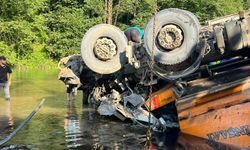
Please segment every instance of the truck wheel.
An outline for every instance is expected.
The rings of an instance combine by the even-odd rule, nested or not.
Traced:
[[[193,58],[183,62],[183,63],[175,65],[171,65],[171,67],[177,68],[179,69],[175,70],[177,71],[173,71],[166,69],[166,67],[170,67],[167,65],[162,65],[158,66],[158,63],[154,64],[153,69],[154,73],[160,77],[161,78],[170,81],[172,81],[186,76],[189,75],[197,70],[200,66],[200,64],[205,54],[206,49],[208,44],[207,43],[205,40],[201,40],[198,45],[197,47],[197,51],[194,51],[194,54],[192,54]],[[178,66],[182,64],[185,64],[185,68]],[[181,67],[179,68],[178,67]]]
[[[123,32],[118,28],[112,25],[106,24],[99,24],[89,29],[84,36],[81,43],[81,55],[84,62],[87,66],[88,68],[97,73],[102,74],[111,74],[120,70],[122,66],[126,63],[126,59],[125,52],[127,44],[127,39]]]
[[[186,10],[182,10],[183,11],[189,15],[194,21],[194,22],[196,25],[196,26],[200,32],[201,25],[200,27],[200,23],[197,17],[191,12]],[[169,8],[172,9],[177,9],[175,8]],[[182,9],[178,9],[180,10]]]
[[[156,62],[166,65],[174,65],[182,62],[189,58],[194,50],[196,50],[197,44],[199,41],[199,30],[200,26],[197,18],[192,13],[185,10],[175,9],[177,8],[171,9],[166,9],[159,12],[156,16],[155,36],[155,40],[153,40],[153,17],[149,22],[145,30],[144,41],[146,49],[149,55],[152,53],[152,49],[153,41],[155,41],[154,52],[154,57]]]

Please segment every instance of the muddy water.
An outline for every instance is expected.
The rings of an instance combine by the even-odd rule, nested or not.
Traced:
[[[8,134],[18,127],[18,126],[30,113],[41,99],[45,98],[46,100],[42,108],[34,117],[12,140],[5,144],[5,147],[21,149],[70,149],[74,148],[89,149],[97,149],[101,148],[116,149],[143,149],[143,142],[145,138],[142,137],[146,129],[126,123],[121,122],[118,120],[99,116],[93,108],[89,106],[82,106],[81,100],[82,94],[80,91],[75,101],[68,102],[66,99],[65,89],[64,84],[57,80],[57,72],[39,72],[35,71],[33,72],[14,73],[13,83],[11,87],[11,102],[6,102],[3,97],[3,90],[0,91],[0,139],[2,139]]]
[[[3,146],[0,149],[8,150],[11,149],[39,149],[44,150],[51,149],[55,150],[68,149],[82,149],[86,150],[91,149],[98,149],[127,150],[125,149],[137,150],[144,149],[146,129],[128,122],[124,123],[114,118],[99,116],[93,107],[82,105],[81,98],[83,94],[79,92],[75,101],[67,101],[66,97],[64,84],[57,80],[57,72],[55,71],[48,72],[36,71],[28,72],[14,73],[13,83],[11,87],[11,95],[12,97],[10,102],[4,100],[3,95],[3,91],[0,91],[0,139],[2,139],[18,127],[18,126],[30,113],[41,99],[45,98],[46,100],[42,108],[34,117],[31,121],[27,123],[24,127],[16,136]],[[218,145],[212,145],[203,140],[178,133],[178,131],[172,131],[168,133],[160,134],[154,133],[154,144],[148,149],[217,149]]]

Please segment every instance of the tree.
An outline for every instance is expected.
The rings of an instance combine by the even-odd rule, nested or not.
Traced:
[[[14,1],[6,0],[2,0],[0,3],[0,15],[2,19],[0,23],[0,41],[5,44],[5,51],[15,52],[18,59],[24,59],[26,58],[35,51],[34,47],[38,45],[44,45],[47,39],[46,30],[46,26],[44,26],[45,18],[41,14],[46,8],[43,0],[28,1],[28,0],[21,1],[13,0]],[[7,53],[9,52],[4,52]]]
[[[19,60],[27,60],[36,58],[57,60],[64,56],[80,53],[80,48],[81,40],[85,32],[91,27],[97,24],[105,23],[106,14],[105,9],[105,0],[24,0],[0,0],[0,50],[1,54],[11,55],[11,59],[16,62],[22,62]],[[212,19],[218,16],[222,16],[237,12],[241,10],[250,8],[250,4],[249,0],[158,0],[159,11],[170,7],[183,9],[191,11],[199,18],[200,22],[204,22],[209,19]],[[114,23],[123,30],[130,26],[136,25],[144,29],[154,12],[154,0],[113,0],[113,17]]]

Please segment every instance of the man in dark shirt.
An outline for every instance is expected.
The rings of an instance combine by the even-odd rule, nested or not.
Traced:
[[[7,62],[5,57],[4,56],[0,56],[0,89],[2,89],[3,87],[4,91],[6,100],[10,100],[10,93],[9,88],[11,84],[12,72],[11,68],[7,65]]]

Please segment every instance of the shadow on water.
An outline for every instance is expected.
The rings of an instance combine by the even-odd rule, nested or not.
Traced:
[[[14,78],[11,93],[12,97],[10,102],[4,100],[3,93],[0,93],[0,140],[13,131],[29,114],[34,108],[37,103],[43,96],[47,99],[42,108],[34,117],[31,121],[27,123],[21,131],[11,140],[0,148],[1,150],[24,149],[38,149],[44,150],[51,149],[55,150],[68,149],[82,149],[86,150],[90,149],[107,150],[105,149],[118,150],[127,150],[125,149],[138,150],[145,149],[144,147],[146,139],[145,135],[146,129],[128,122],[122,122],[116,118],[100,116],[93,107],[84,105],[82,107],[81,96],[80,92],[75,101],[67,101],[66,98],[64,85],[60,81],[56,80],[56,72],[51,73],[36,72],[36,73],[20,74]],[[149,149],[151,150],[172,149],[185,149],[183,150],[202,149],[206,150],[215,149],[231,149],[216,143],[210,143],[206,140],[186,135],[181,133],[176,129],[166,133],[154,133],[153,144]]]

